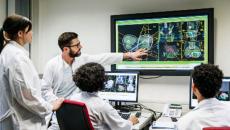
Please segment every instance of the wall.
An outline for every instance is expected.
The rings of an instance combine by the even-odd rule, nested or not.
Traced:
[[[119,14],[152,12],[202,8],[208,8],[212,7],[215,8],[215,64],[218,64],[223,70],[226,75],[230,76],[230,63],[226,58],[230,49],[230,46],[227,45],[230,40],[229,34],[230,26],[229,27],[230,19],[228,12],[230,11],[229,7],[230,1],[228,0],[186,0],[120,0],[64,0],[40,0],[38,4],[33,5],[36,13],[33,17],[39,20],[36,25],[37,30],[34,31],[39,32],[33,35],[37,40],[32,45],[32,58],[39,72],[42,73],[45,65],[48,60],[60,52],[57,43],[57,39],[60,34],[65,31],[75,31],[80,35],[80,39],[83,44],[82,52],[84,53],[95,54],[103,52],[110,52],[110,15]],[[173,102],[188,105],[189,93],[189,76],[173,76],[171,77],[163,77],[156,79],[151,79],[147,80],[141,79],[140,84],[139,101],[148,105],[154,108],[160,106],[165,103],[169,103]],[[155,107],[154,103],[160,104]]]
[[[0,27],[2,27],[3,22],[6,16],[6,0],[0,0]]]

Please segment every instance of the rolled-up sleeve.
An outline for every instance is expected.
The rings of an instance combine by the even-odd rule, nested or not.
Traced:
[[[75,61],[73,65],[79,66],[85,64],[89,62],[95,62],[101,64],[105,66],[106,65],[116,64],[122,62],[123,58],[123,53],[103,53],[101,54],[93,55],[83,54],[82,56],[78,57],[75,58]]]

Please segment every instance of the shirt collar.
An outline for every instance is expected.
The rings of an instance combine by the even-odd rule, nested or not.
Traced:
[[[62,61],[63,66],[65,69],[71,67],[70,65],[66,63],[66,61],[62,58],[62,54],[59,54],[59,60]],[[61,63],[61,62],[60,61],[60,63]]]
[[[72,66],[67,63],[62,57],[62,54],[60,54],[59,57],[63,62],[63,64],[64,68],[68,68],[71,67],[72,69]],[[74,58],[74,60],[75,60],[75,59]],[[74,61],[73,60],[73,62],[74,62]]]

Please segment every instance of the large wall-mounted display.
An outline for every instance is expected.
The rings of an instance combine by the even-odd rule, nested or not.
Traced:
[[[202,9],[188,10],[174,11],[160,12],[137,14],[133,14],[115,15],[111,16],[111,52],[133,52],[141,48],[145,48],[148,52],[148,57],[143,57],[143,61],[132,61],[128,60],[121,63],[112,66],[112,70],[126,70],[124,71],[131,70],[140,71],[140,75],[189,75],[194,66],[198,65],[202,63],[214,63],[214,51],[213,47],[214,41],[214,17],[213,15],[214,11],[213,7],[208,9]]]

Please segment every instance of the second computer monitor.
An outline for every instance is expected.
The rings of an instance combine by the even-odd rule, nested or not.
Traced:
[[[99,96],[104,99],[110,100],[111,101],[116,101],[133,102],[137,102],[138,100],[138,93],[139,77],[138,72],[106,72],[106,75],[107,79],[105,83],[105,88],[101,91],[99,92]]]

